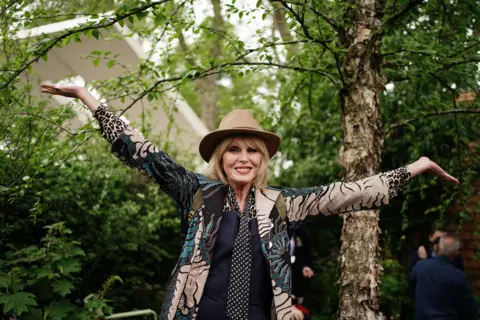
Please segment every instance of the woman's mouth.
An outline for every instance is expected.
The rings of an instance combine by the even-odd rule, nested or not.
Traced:
[[[248,174],[251,170],[251,168],[249,167],[239,167],[235,168],[236,171],[241,174]]]

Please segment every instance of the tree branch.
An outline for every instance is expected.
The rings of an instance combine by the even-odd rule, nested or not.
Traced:
[[[160,85],[164,83],[170,82],[181,81],[188,78],[192,80],[196,80],[217,73],[221,72],[225,69],[232,66],[259,66],[274,67],[282,69],[292,70],[302,72],[308,72],[315,73],[320,75],[325,76],[336,86],[337,82],[335,78],[330,74],[324,70],[316,69],[308,69],[298,66],[292,66],[275,63],[267,62],[241,62],[235,60],[235,61],[222,64],[200,71],[196,72],[195,75],[189,76],[180,76],[157,80],[151,87],[146,90],[142,92],[125,108],[124,108],[120,114],[120,116],[130,109],[135,103],[142,99],[150,93],[154,91]]]
[[[405,15],[411,10],[423,2],[425,1],[421,0],[412,0],[408,2],[408,3],[404,8],[388,17],[383,23],[384,26],[394,23],[395,21],[400,19]],[[388,28],[384,28],[385,33]]]
[[[300,15],[293,10],[293,8],[288,5],[286,1],[282,0],[273,0],[270,2],[278,2],[282,4],[284,8],[286,8],[295,18],[295,19],[300,25],[303,31],[305,37],[315,42],[317,42],[321,44],[327,49],[332,52],[333,52],[330,48],[325,41],[320,40],[316,39],[312,36],[311,35],[304,21]]]
[[[87,132],[91,132],[91,130],[84,130],[78,133],[76,133],[72,132],[65,128],[55,123],[49,119],[40,115],[32,113],[26,112],[19,112],[17,113],[12,113],[4,114],[4,116],[15,115],[23,115],[40,118],[41,119],[51,124],[61,130],[71,135],[72,136],[76,136],[83,133]]]
[[[115,18],[111,18],[108,22],[90,25],[80,28],[76,29],[72,29],[50,42],[51,43],[42,49],[30,60],[22,67],[14,72],[2,86],[0,86],[0,92],[4,89],[19,75],[24,71],[31,65],[36,62],[45,54],[51,49],[58,43],[62,40],[74,34],[90,30],[105,28],[109,27],[120,21],[144,11],[155,6],[156,6],[167,2],[171,0],[161,0],[161,1],[149,3],[134,9],[122,15],[116,15]]]
[[[477,62],[476,63],[480,62],[480,59],[478,58],[473,58],[471,59],[459,61],[454,62],[450,63],[444,65],[438,69],[436,70],[439,71],[440,71],[448,69],[452,67],[464,64],[473,63]]]
[[[388,52],[382,55],[384,57],[397,54],[398,53],[406,52],[409,53],[421,55],[434,56],[434,54],[429,52],[423,51],[413,50],[403,49],[399,49],[399,50]]]
[[[477,41],[468,46],[463,48],[452,54],[446,57],[451,58],[452,58],[460,54],[464,54],[469,50],[474,48],[479,45],[480,45],[480,41]]]
[[[10,2],[3,7],[1,13],[0,11],[0,16],[3,17],[10,8],[15,4],[17,4],[17,0],[11,0]]]
[[[394,123],[388,126],[388,130],[386,131],[388,132],[398,127],[403,126],[422,119],[432,117],[453,114],[480,114],[480,108],[476,108],[478,109],[453,109],[435,112],[429,113],[427,113],[421,116],[409,119]]]
[[[335,20],[317,10],[314,6],[314,1],[310,6],[311,11],[320,17],[328,24],[338,33],[340,37],[344,37],[345,33],[345,29],[341,27],[340,26]]]

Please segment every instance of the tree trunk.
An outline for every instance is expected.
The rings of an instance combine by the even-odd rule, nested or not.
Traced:
[[[383,141],[383,127],[380,110],[379,98],[384,86],[384,80],[381,75],[380,64],[381,57],[379,53],[380,39],[374,35],[380,27],[380,2],[376,0],[356,0],[356,5],[349,14],[352,22],[345,39],[348,50],[344,57],[343,68],[345,79],[345,87],[341,97],[343,143],[340,153],[340,158],[345,169],[345,180],[352,181],[379,173],[381,159],[381,148]],[[344,320],[383,319],[379,309],[379,277],[382,271],[380,260],[378,211],[363,211],[344,215],[344,224],[341,236],[341,249],[339,257],[340,275],[340,301],[337,318]]]
[[[273,25],[276,30],[278,30],[283,41],[286,42],[291,41],[293,38],[291,34],[286,20],[286,16],[285,15],[286,11],[282,4],[281,3],[276,1],[270,0],[270,2],[273,8],[274,8],[273,13]]]
[[[218,74],[216,73],[211,75],[203,77],[194,81],[196,91],[199,96],[201,107],[201,119],[209,130],[214,130],[216,127],[216,120],[218,96],[217,91],[217,84]],[[220,34],[224,28],[224,23],[221,11],[221,5],[220,0],[211,0],[214,12],[214,27]],[[221,54],[222,41],[221,36],[217,34],[215,38],[215,42],[210,52],[210,57],[215,60],[219,58]],[[177,29],[179,44],[182,51],[186,54],[188,53],[188,48],[182,30]],[[194,61],[190,59],[187,59],[191,65],[195,65]]]
[[[199,80],[198,80],[196,88],[200,93],[200,98],[202,106],[202,111],[201,118],[209,130],[214,130],[216,127],[216,116],[218,96],[216,83],[219,75],[216,73]],[[223,31],[224,22],[222,17],[220,0],[211,0],[214,12],[214,28],[221,32]],[[211,58],[216,59],[220,58],[222,44],[221,37],[217,34],[215,39],[215,43],[211,51]]]

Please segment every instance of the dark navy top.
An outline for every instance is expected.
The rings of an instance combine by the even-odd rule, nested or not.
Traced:
[[[197,320],[228,320],[226,309],[229,279],[232,257],[234,243],[238,232],[239,224],[239,218],[237,212],[224,212],[216,242],[209,273],[199,307],[197,316]],[[250,283],[249,315],[248,320],[267,320],[271,318],[272,289],[268,265],[262,252],[257,220],[252,218],[249,225],[251,235],[252,253],[252,259]]]
[[[415,320],[472,320],[477,319],[479,310],[472,291],[470,283],[465,273],[454,266],[448,257],[439,256],[432,259],[428,259],[420,261],[416,264],[410,276],[410,280],[416,289],[415,298]]]

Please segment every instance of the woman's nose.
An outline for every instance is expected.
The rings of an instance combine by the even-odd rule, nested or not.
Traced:
[[[245,152],[241,152],[240,157],[240,159],[238,159],[242,162],[248,162],[248,154],[245,150]]]

